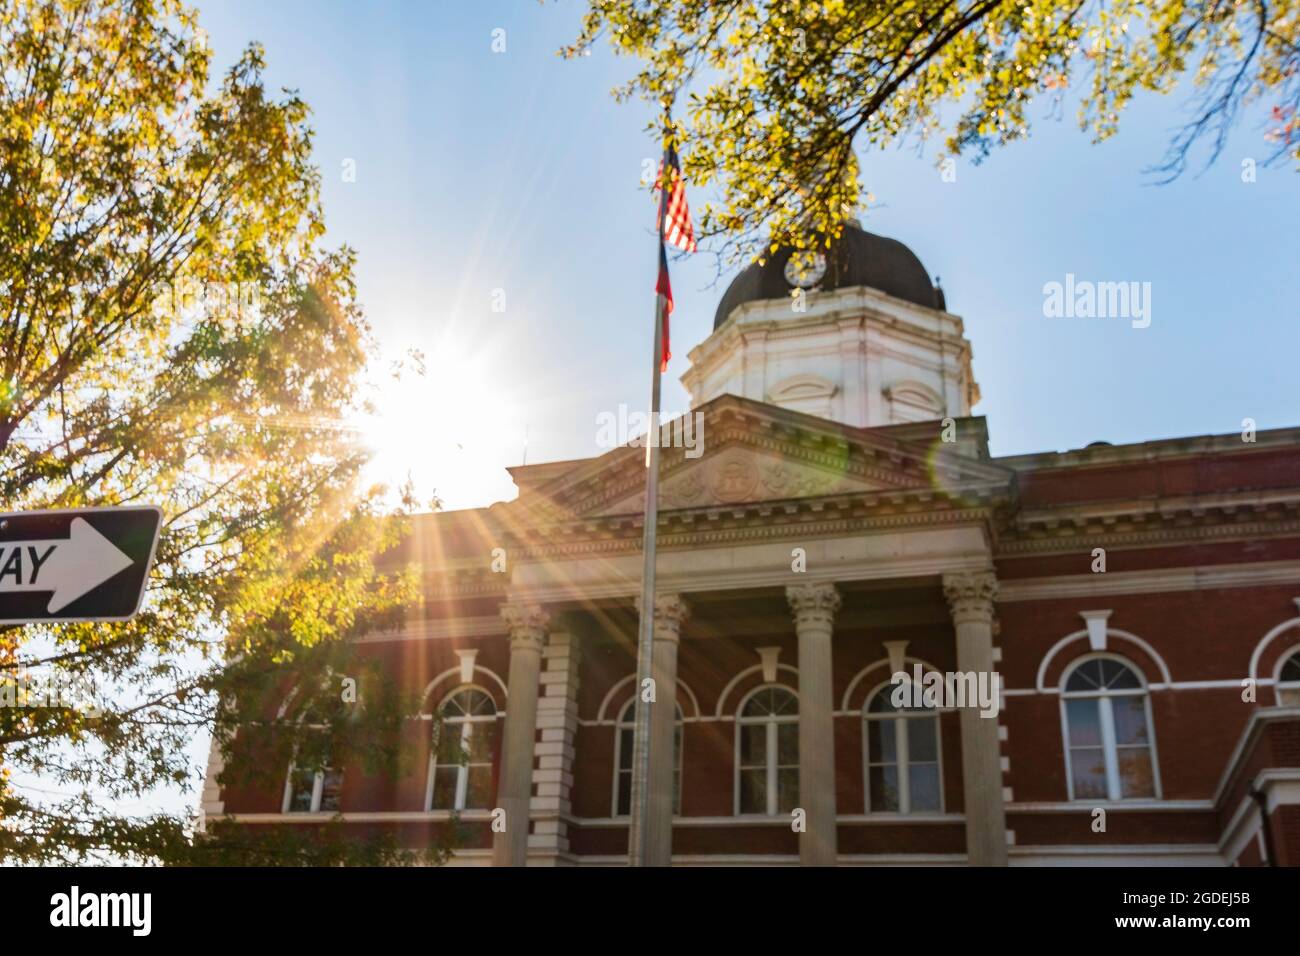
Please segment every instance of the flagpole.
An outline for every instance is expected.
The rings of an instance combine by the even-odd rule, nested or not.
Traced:
[[[663,296],[656,290],[655,301],[654,344],[649,422],[646,435],[646,478],[645,519],[643,537],[643,570],[637,648],[637,674],[629,838],[629,866],[646,866],[648,827],[648,794],[650,759],[650,702],[646,701],[644,691],[652,674],[656,560],[658,454],[663,332]],[[659,182],[660,199],[657,223],[656,274],[663,251],[664,228],[669,192],[664,182]],[[665,147],[660,176],[667,176],[668,164],[667,138],[671,120],[665,112]]]

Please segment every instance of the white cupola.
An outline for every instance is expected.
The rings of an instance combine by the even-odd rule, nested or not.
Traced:
[[[871,234],[850,222],[839,240],[822,255],[782,250],[742,271],[725,291],[716,313],[713,334],[689,353],[691,365],[682,378],[694,408],[726,392],[803,412],[861,428],[969,415],[980,394],[971,369],[972,352],[960,318],[947,312],[943,291],[932,283],[918,258],[903,243]]]

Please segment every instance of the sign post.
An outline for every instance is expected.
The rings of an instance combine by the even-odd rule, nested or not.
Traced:
[[[128,620],[138,612],[153,559],[163,514],[157,506],[77,509],[0,514],[0,625],[15,624]]]

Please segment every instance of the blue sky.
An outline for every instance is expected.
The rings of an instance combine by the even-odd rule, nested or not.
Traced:
[[[597,414],[646,402],[654,267],[653,208],[640,182],[643,161],[657,151],[646,131],[648,105],[615,103],[608,91],[633,68],[604,50],[572,62],[555,55],[575,34],[583,6],[575,2],[344,2],[337,0],[208,0],[200,10],[222,70],[251,39],[265,44],[272,84],[296,88],[312,107],[330,241],[358,249],[360,294],[386,362],[412,347],[425,351],[429,375],[380,390],[381,416],[371,424],[382,479],[410,469],[422,495],[435,488],[449,507],[478,506],[514,494],[504,467],[521,461],[527,429],[529,462],[595,455]],[[1068,117],[1059,123],[1036,105],[1031,139],[994,153],[981,167],[959,160],[956,182],[943,182],[935,165],[938,144],[864,154],[864,182],[878,204],[864,219],[865,228],[905,241],[943,282],[950,309],[966,321],[995,455],[1239,430],[1246,416],[1263,428],[1300,424],[1295,381],[1298,174],[1284,163],[1243,184],[1241,161],[1266,156],[1261,113],[1247,117],[1216,166],[1163,187],[1144,174],[1186,115],[1186,89],[1171,96],[1138,98],[1116,139],[1095,147]],[[1151,282],[1152,324],[1138,331],[1122,320],[1044,318],[1043,286],[1072,272],[1082,280]],[[707,335],[727,276],[716,283],[712,258],[675,263],[674,359],[665,382],[665,408],[682,410],[687,397],[677,381],[689,350]],[[506,52],[492,52],[492,30],[505,29]],[[356,182],[342,178],[344,160],[356,161]],[[504,292],[505,312],[492,311],[494,289]]]

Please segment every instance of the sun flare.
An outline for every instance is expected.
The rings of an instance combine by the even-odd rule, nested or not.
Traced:
[[[372,452],[366,476],[371,482],[387,484],[392,492],[410,476],[418,500],[425,505],[435,497],[448,509],[482,506],[514,496],[514,485],[504,467],[521,461],[524,436],[521,409],[502,385],[501,358],[494,350],[471,346],[467,340],[448,334],[431,347],[422,347],[424,374],[406,364],[399,375],[390,370],[393,359],[386,361],[372,401],[373,411],[357,418],[363,444]]]

